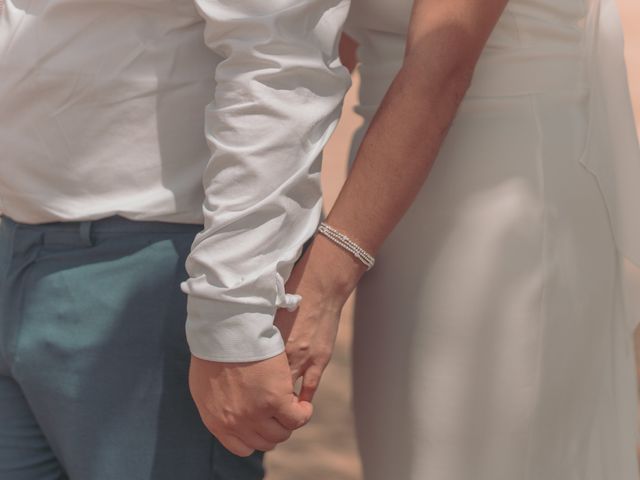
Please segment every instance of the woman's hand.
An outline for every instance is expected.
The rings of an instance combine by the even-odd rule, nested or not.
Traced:
[[[311,401],[318,387],[322,375],[332,355],[342,309],[366,267],[346,251],[321,235],[316,235],[314,241],[294,267],[286,285],[286,292],[299,294],[303,297],[298,308],[292,312],[282,309],[278,310],[274,322],[280,331],[286,343],[286,350],[294,385],[300,376],[304,378],[299,396],[300,401]]]

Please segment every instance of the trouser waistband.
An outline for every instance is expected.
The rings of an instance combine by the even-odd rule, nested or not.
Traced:
[[[29,224],[16,221],[5,215],[0,215],[0,231],[5,234],[9,231],[13,231],[13,236],[40,237],[42,244],[84,245],[89,246],[93,244],[92,234],[107,233],[198,233],[204,226],[200,224],[191,224],[156,221],[133,220],[117,215],[92,220],[64,221],[35,224]]]

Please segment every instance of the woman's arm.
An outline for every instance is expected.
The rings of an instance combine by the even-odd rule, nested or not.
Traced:
[[[349,176],[326,220],[328,224],[345,233],[358,244],[374,255],[412,203],[426,179],[457,109],[470,84],[474,68],[488,38],[508,0],[416,0],[412,13],[403,64],[383,100],[361,144]],[[348,252],[321,235],[316,235],[312,244],[294,270],[287,285],[292,291],[300,292],[304,299],[297,311],[292,313],[279,311],[276,323],[287,340],[286,348],[295,377],[304,375],[302,399],[311,399],[332,350],[340,310],[366,268]]]
[[[351,37],[347,34],[343,33],[340,40],[339,49],[339,54],[341,62],[349,71],[349,72],[353,72],[357,64],[357,49],[358,43]]]
[[[475,65],[490,33],[508,0],[417,0],[414,5],[403,65],[383,100],[360,147],[349,176],[327,220],[330,225],[349,234],[356,242],[374,254],[409,207],[430,171],[448,128],[469,85]]]

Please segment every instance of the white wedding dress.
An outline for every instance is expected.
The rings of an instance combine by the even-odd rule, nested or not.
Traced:
[[[511,0],[486,46],[470,88],[429,177],[413,205],[380,250],[375,267],[364,276],[357,294],[354,357],[354,401],[357,431],[366,480],[637,480],[636,441],[636,386],[632,333],[640,317],[640,158],[626,81],[619,21],[613,0]],[[353,0],[345,30],[359,41],[361,84],[358,112],[366,119],[354,142],[353,153],[402,61],[411,0]]]

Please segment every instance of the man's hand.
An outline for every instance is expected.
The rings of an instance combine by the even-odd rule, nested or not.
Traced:
[[[192,356],[189,374],[189,383],[191,392],[204,424],[228,450],[237,455],[248,456],[255,450],[265,451],[272,450],[279,443],[288,439],[294,430],[306,424],[311,417],[313,408],[309,402],[300,401],[294,393],[291,374],[286,355],[282,354],[263,361],[242,363],[227,363],[208,361]]]

